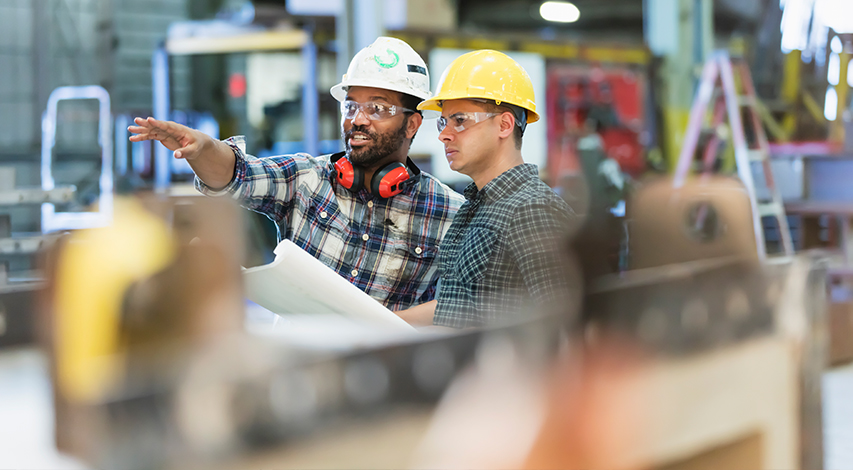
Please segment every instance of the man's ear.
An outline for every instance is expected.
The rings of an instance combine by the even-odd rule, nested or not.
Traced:
[[[499,117],[500,128],[499,133],[499,137],[503,138],[507,138],[512,136],[514,131],[515,123],[515,117],[509,112],[503,112]]]
[[[422,123],[423,119],[422,115],[418,113],[414,113],[410,115],[407,121],[406,138],[411,139],[414,137]]]

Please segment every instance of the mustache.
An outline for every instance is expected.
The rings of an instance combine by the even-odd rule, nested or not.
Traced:
[[[359,126],[353,125],[349,131],[345,131],[345,137],[347,140],[352,137],[355,132],[359,132],[365,134],[372,139],[375,137],[375,134],[369,131],[367,127],[363,126]]]

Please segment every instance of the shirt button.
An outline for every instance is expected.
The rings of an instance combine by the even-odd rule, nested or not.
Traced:
[[[320,217],[324,219],[327,218],[328,215],[326,211],[323,211],[320,213]]]
[[[352,276],[354,277],[358,275],[358,271],[356,270],[352,270],[351,273]]]
[[[364,241],[368,241],[369,240],[369,236],[367,234],[363,234],[362,238]]]
[[[415,249],[415,253],[417,254],[421,254],[423,250],[422,249],[421,247],[416,247]]]
[[[368,201],[367,206],[369,207],[367,208],[372,208],[374,204],[373,205],[373,201]]]

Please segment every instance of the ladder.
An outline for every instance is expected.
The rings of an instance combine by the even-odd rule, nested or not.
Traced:
[[[711,126],[716,130],[727,116],[730,127],[738,176],[742,181],[748,193],[753,216],[753,225],[759,259],[763,261],[767,255],[766,241],[762,220],[767,217],[775,218],[778,227],[782,254],[790,256],[794,251],[783,203],[772,173],[769,154],[769,147],[758,109],[759,105],[748,66],[743,59],[732,60],[726,51],[715,51],[704,66],[702,76],[690,114],[689,121],[674,176],[674,187],[679,188],[684,184],[691,169],[709,104],[714,101]],[[702,155],[703,174],[713,172],[721,140],[720,136],[715,132],[705,145]],[[761,200],[757,197],[752,168],[753,163],[761,165],[769,198]],[[752,146],[748,143],[742,120],[742,110],[746,112],[755,133]]]

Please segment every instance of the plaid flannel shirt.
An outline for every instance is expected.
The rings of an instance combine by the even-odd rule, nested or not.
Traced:
[[[388,199],[373,197],[365,188],[355,194],[336,183],[328,156],[315,157],[303,154],[258,158],[246,154],[244,139],[239,136],[226,140],[236,154],[235,176],[225,189],[214,191],[196,178],[196,189],[208,195],[230,194],[245,207],[265,215],[276,223],[279,239],[289,239],[391,310],[403,309],[434,299],[438,277],[436,257],[439,243],[447,230],[454,215],[465,199],[427,173],[421,173],[409,179],[403,192]]]
[[[574,301],[579,288],[565,254],[569,229],[576,223],[573,211],[554,191],[539,179],[537,166],[524,163],[503,173],[479,190],[473,182],[463,191],[467,200],[459,210],[442,244],[440,263],[441,283],[437,297],[438,301],[433,324],[458,328],[484,325],[521,318],[532,307],[541,310],[558,308]]]

